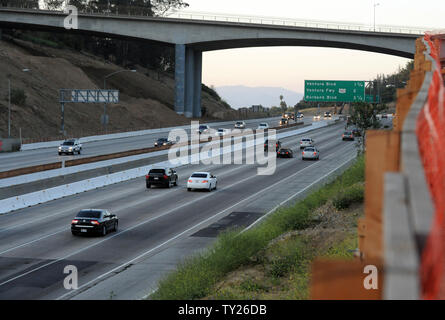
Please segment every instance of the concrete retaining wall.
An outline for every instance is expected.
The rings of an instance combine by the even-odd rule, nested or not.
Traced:
[[[20,139],[6,138],[0,138],[0,152],[6,152],[19,151],[21,147],[21,143]]]

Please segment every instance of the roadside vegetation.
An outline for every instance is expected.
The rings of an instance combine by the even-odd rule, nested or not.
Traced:
[[[243,233],[238,230],[231,230],[220,235],[211,249],[201,254],[188,259],[178,266],[177,270],[171,273],[160,281],[158,290],[149,298],[162,300],[217,299],[304,299],[309,297],[310,263],[316,256],[339,257],[352,257],[357,245],[356,227],[358,218],[362,211],[364,172],[364,158],[360,156],[352,166],[332,182],[323,186],[292,206],[280,208],[257,226]]]

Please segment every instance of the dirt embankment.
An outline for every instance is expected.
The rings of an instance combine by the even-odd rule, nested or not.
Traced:
[[[26,100],[22,103],[12,98],[12,136],[19,136],[20,129],[23,138],[31,138],[41,140],[58,137],[61,123],[61,107],[59,101],[59,89],[103,89],[105,75],[124,69],[90,54],[67,49],[56,49],[21,40],[4,37],[0,42],[0,69],[2,73],[0,79],[0,136],[6,136],[8,124],[8,77],[10,77],[13,94],[20,91],[26,95]],[[106,106],[109,119],[107,132],[129,131],[187,124],[190,120],[176,114],[173,109],[174,99],[174,80],[172,74],[162,74],[136,65],[137,73],[123,72],[107,79],[106,88],[120,90],[120,103]],[[100,104],[65,104],[65,129],[68,136],[83,136],[104,133],[101,122],[104,106]],[[203,91],[202,104],[206,112],[205,120],[237,120],[238,113]],[[31,70],[25,73],[23,69]]]

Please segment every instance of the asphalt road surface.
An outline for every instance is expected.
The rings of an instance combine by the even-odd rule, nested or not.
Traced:
[[[0,171],[5,171],[20,168],[50,163],[59,162],[63,160],[69,160],[95,156],[138,149],[153,147],[155,142],[160,138],[167,138],[169,133],[155,133],[146,135],[124,138],[84,143],[81,155],[66,155],[58,156],[57,147],[41,149],[24,151],[13,153],[0,153]],[[260,122],[267,122],[272,127],[278,126],[280,118],[270,118],[266,120],[258,118],[255,122],[247,123],[247,128],[257,128]],[[235,122],[229,122],[225,125],[215,126],[209,126],[214,129],[222,128],[233,129]],[[305,120],[309,124],[312,120],[308,116]],[[191,130],[185,130],[188,132]]]
[[[320,161],[301,161],[299,142],[303,136],[296,136],[280,140],[284,146],[291,147],[295,153],[295,159],[277,159],[277,169],[273,176],[258,176],[256,165],[189,165],[178,168],[179,186],[169,189],[160,188],[146,189],[144,178],[140,178],[17,211],[0,216],[0,299],[107,299],[114,293],[118,299],[135,298],[147,293],[149,284],[153,287],[159,278],[175,266],[171,261],[165,265],[153,263],[150,267],[147,263],[163,254],[166,259],[187,251],[187,244],[194,239],[204,242],[211,238],[208,227],[232,215],[246,226],[284,201],[307,189],[315,182],[342,164],[355,157],[356,149],[354,142],[343,142],[340,135],[344,130],[344,123],[320,129],[304,135],[313,138],[320,151]],[[81,208],[101,208],[108,209],[119,217],[119,230],[104,237],[74,237],[70,231],[70,222]],[[191,173],[196,171],[210,171],[218,177],[218,190],[211,192],[187,192],[186,182]],[[79,272],[79,291],[69,292],[63,286],[63,281],[66,276],[63,272],[66,265],[75,265]],[[140,272],[133,280],[121,278],[126,268]],[[167,251],[176,245],[183,246],[176,251]]]

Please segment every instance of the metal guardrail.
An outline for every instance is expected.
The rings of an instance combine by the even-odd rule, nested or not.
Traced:
[[[421,35],[428,31],[428,28],[422,27],[390,26],[392,25],[377,25],[375,27],[363,24],[316,20],[307,20],[286,18],[259,16],[237,15],[223,14],[202,12],[180,11],[168,13],[166,17],[182,19],[202,20],[207,21],[227,22],[255,24],[279,26],[298,27],[328,29],[338,30],[359,31],[390,33],[399,33]]]
[[[426,31],[431,31],[431,28],[423,27],[413,27],[390,25],[379,25],[373,26],[356,23],[347,23],[331,21],[313,20],[260,16],[238,15],[220,13],[196,12],[190,11],[170,11],[161,16],[152,17],[145,13],[138,6],[121,6],[117,9],[109,10],[105,9],[97,10],[93,10],[89,9],[85,10],[79,9],[80,14],[89,15],[100,15],[114,17],[126,17],[130,16],[169,19],[177,19],[214,22],[224,22],[250,24],[255,24],[275,26],[297,27],[349,31],[358,31],[367,32],[423,35]],[[55,12],[62,13],[64,10],[51,10],[51,11],[27,7],[26,5],[5,7],[5,9],[16,9],[33,10],[41,12]]]

